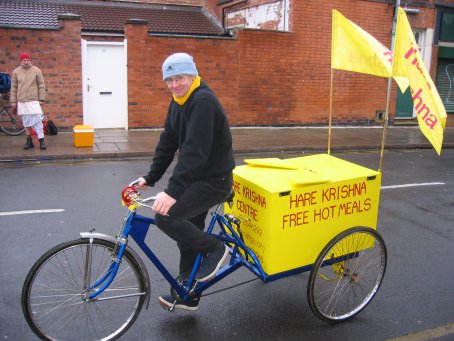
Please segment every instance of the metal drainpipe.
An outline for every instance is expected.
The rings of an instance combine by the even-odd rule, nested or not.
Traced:
[[[286,15],[288,14],[287,11],[287,0],[285,0],[283,1],[284,5],[284,21],[283,26],[285,32],[286,29]],[[288,26],[287,31],[289,31],[289,27]]]
[[[400,0],[396,0],[396,3],[395,10],[392,23],[391,42],[390,50],[394,53],[394,47],[395,35],[397,19],[398,14],[398,10],[400,6]],[[388,85],[386,101],[386,114],[385,121],[386,127],[388,124],[388,113],[390,97],[390,93],[392,84],[392,77],[389,77],[388,81]]]
[[[384,155],[384,150],[386,138],[386,134],[388,125],[389,117],[389,112],[390,98],[392,83],[392,77],[388,77],[388,81],[386,99],[385,115],[383,125],[383,129],[382,142],[380,156],[379,169],[377,171],[382,172],[383,163]],[[396,0],[396,4],[395,11],[392,24],[391,43],[390,49],[394,54],[394,46],[395,34],[398,11],[400,4],[400,0]],[[393,60],[394,62],[394,55]]]
[[[398,13],[398,9],[400,6],[400,0],[396,0],[396,4],[395,11],[393,18],[392,28],[391,45],[391,50],[394,51],[394,44],[396,25]]]
[[[394,47],[395,35],[397,19],[398,14],[398,10],[400,6],[400,0],[396,0],[395,12],[393,18],[392,26],[391,39],[391,44],[390,49],[394,54]],[[392,77],[388,77],[388,84],[386,102],[386,111],[385,124],[387,127],[388,123],[388,114],[390,98],[390,95],[392,83]]]

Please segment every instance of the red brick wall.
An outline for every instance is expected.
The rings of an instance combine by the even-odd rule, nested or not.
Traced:
[[[82,107],[81,57],[81,49],[80,34],[81,24],[80,20],[60,20],[61,30],[53,30],[2,29],[0,36],[0,71],[11,73],[19,64],[19,56],[22,51],[30,53],[32,63],[42,70],[47,90],[46,101],[43,107],[44,112],[59,126],[68,127],[82,123],[83,114]]]
[[[201,75],[219,95],[233,125],[278,125],[327,124],[329,114],[331,19],[331,8],[338,8],[342,13],[389,46],[393,8],[382,3],[370,2],[355,2],[356,6],[352,6],[342,1],[327,4],[323,1],[303,2],[292,2],[292,14],[293,32],[284,32],[249,30],[236,31],[236,41],[188,38],[145,37],[145,27],[128,26],[127,32],[129,57],[128,64],[130,82],[140,76],[144,84],[130,85],[129,92],[130,127],[162,125],[169,98],[166,88],[161,79],[161,62],[172,52],[185,51],[193,55]],[[387,79],[343,71],[335,70],[333,101],[334,122],[351,123],[374,121],[376,110],[383,110],[385,106]],[[393,86],[390,112],[394,111],[395,86]],[[145,53],[150,63],[144,69]]]
[[[292,14],[293,32],[296,36],[295,43],[292,47],[295,51],[294,68],[294,75],[298,74],[298,79],[294,79],[295,103],[294,114],[295,120],[302,116],[306,120],[318,123],[325,123],[329,114],[331,39],[331,32],[332,8],[336,9],[349,19],[374,36],[385,45],[390,46],[390,39],[392,23],[393,7],[382,3],[361,1],[306,1],[303,6],[301,2],[293,2]],[[334,79],[333,86],[333,120],[345,123],[375,120],[375,111],[385,109],[387,79],[339,70],[333,70]],[[394,100],[390,106],[390,111],[394,111]],[[395,86],[391,94],[395,95]]]
[[[239,101],[240,109],[235,121],[239,125],[262,124],[280,125],[302,123],[303,116],[296,123],[293,116],[295,95],[292,81],[295,70],[293,63],[294,54],[289,52],[293,45],[294,34],[278,32],[265,32],[257,30],[240,30],[238,34],[239,54],[238,59],[240,63]]]
[[[229,39],[185,38],[146,36],[146,25],[137,25],[127,24],[126,29],[126,36],[128,40],[128,71],[129,85],[128,94],[129,98],[128,102],[129,122],[129,127],[161,127],[163,122],[171,96],[162,78],[161,65],[165,58],[174,52],[187,52],[194,57],[201,78],[206,80],[215,93],[219,96],[223,105],[232,118],[237,117],[238,109],[238,41]]]

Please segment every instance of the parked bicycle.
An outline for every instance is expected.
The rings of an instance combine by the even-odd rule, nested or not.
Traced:
[[[149,203],[155,198],[143,198],[134,186],[137,181],[122,189],[122,200],[129,209],[116,238],[93,231],[80,233],[81,239],[65,242],[47,251],[32,267],[25,280],[22,292],[22,307],[26,321],[36,335],[45,340],[116,340],[132,326],[144,305],[148,307],[150,296],[150,282],[147,270],[141,258],[129,245],[130,236],[182,299],[188,301],[195,296],[199,296],[206,290],[242,266],[248,269],[265,283],[310,270],[307,296],[310,307],[317,317],[327,322],[337,322],[349,319],[362,311],[375,295],[380,286],[385,272],[387,256],[385,244],[379,233],[368,227],[349,227],[332,239],[321,251],[314,264],[271,275],[265,273],[259,259],[242,238],[240,217],[221,213],[223,202],[215,207],[207,232],[222,240],[229,248],[231,257],[228,265],[221,268],[213,279],[202,283],[197,282],[196,276],[202,257],[199,253],[187,282],[177,282],[144,240],[151,226],[155,224],[155,219],[137,214],[139,207],[151,207]],[[234,203],[233,193],[226,201],[230,205]],[[152,229],[153,234],[160,230]]]
[[[6,134],[12,136],[17,136],[23,134],[25,131],[22,121],[17,114],[17,109],[10,104],[8,94],[2,93],[0,99],[0,130]]]

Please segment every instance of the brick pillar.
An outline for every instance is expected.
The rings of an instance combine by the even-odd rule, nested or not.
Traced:
[[[83,122],[82,88],[82,72],[81,49],[81,19],[80,15],[69,13],[58,15],[60,29],[54,38],[55,47],[53,52],[54,56],[54,69],[60,73],[55,77],[50,79],[54,83],[45,82],[49,84],[49,100],[56,104],[51,117],[56,118],[59,125],[68,127],[69,128],[76,124]]]
[[[125,24],[125,37],[127,41],[128,89],[128,120],[130,128],[148,126],[145,122],[141,122],[142,117],[147,109],[144,105],[144,101],[143,90],[146,86],[145,85],[148,81],[144,75],[146,72],[145,68],[146,64],[150,62],[147,57],[146,52],[148,29],[148,21],[141,19],[128,19]]]

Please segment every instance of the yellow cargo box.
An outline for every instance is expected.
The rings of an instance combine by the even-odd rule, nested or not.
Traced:
[[[225,212],[233,214],[241,220],[241,230],[245,243],[257,256],[266,274],[270,275],[313,264],[319,254],[332,238],[348,228],[359,226],[365,226],[376,229],[378,214],[381,179],[381,173],[353,163],[325,154],[283,159],[274,158],[245,160],[247,165],[236,167],[233,172],[235,197],[233,209],[225,205]]]
[[[90,147],[94,145],[94,130],[92,126],[90,125],[77,125],[73,127],[74,139],[74,146],[77,147]]]

